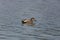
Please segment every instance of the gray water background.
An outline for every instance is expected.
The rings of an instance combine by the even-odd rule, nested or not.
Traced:
[[[0,0],[0,40],[60,40],[60,0]],[[25,18],[32,18],[30,17],[35,17],[37,21],[35,22],[36,24],[34,27],[30,26],[22,26],[21,24],[21,20]]]

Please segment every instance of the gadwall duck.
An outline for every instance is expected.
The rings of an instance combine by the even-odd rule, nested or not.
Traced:
[[[36,21],[35,18],[31,17],[33,18],[28,19],[24,19],[21,21],[23,25],[24,24],[33,26],[34,25],[33,21]]]

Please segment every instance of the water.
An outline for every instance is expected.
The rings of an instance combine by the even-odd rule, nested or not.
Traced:
[[[60,40],[60,0],[0,0],[0,40]],[[36,23],[35,21],[36,25],[34,27],[30,26],[22,26],[21,24],[21,20],[25,18],[32,18],[30,17],[35,17],[37,21]]]

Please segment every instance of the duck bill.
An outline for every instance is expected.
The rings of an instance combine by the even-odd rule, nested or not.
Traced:
[[[33,20],[36,21],[38,20]]]

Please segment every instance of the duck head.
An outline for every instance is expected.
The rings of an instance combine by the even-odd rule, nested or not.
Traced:
[[[32,21],[36,21],[34,17],[31,18]]]

